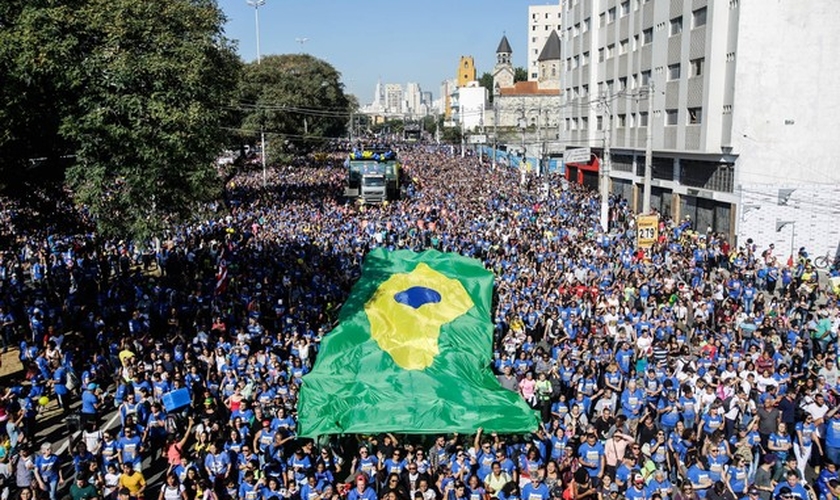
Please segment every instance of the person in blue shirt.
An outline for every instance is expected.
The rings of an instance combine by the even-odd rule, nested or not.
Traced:
[[[803,500],[810,498],[806,489],[802,485],[796,472],[797,471],[788,471],[786,475],[786,480],[778,483],[775,488],[773,494],[775,498],[782,494],[784,489],[787,489],[790,495],[788,498]]]
[[[82,403],[81,410],[81,416],[80,423],[83,429],[86,427],[88,422],[93,422],[94,424],[98,424],[98,414],[100,406],[100,401],[99,394],[101,391],[96,383],[91,383],[83,393],[81,399]]]
[[[135,428],[131,426],[124,427],[124,435],[117,442],[117,447],[120,452],[119,458],[121,464],[130,463],[134,466],[135,470],[139,470],[142,462],[142,454],[144,450],[141,437],[136,432]]]
[[[605,465],[605,450],[603,445],[597,441],[596,435],[590,432],[586,436],[585,442],[579,446],[577,454],[578,454],[580,465],[585,468],[594,484],[598,484],[600,478],[603,474]]]
[[[797,460],[797,467],[802,475],[805,478],[805,468],[812,454],[812,447],[816,445],[819,452],[819,456],[823,456],[821,443],[818,431],[812,415],[810,413],[806,413],[804,422],[797,422],[795,426],[796,434],[795,445],[794,443],[793,450]]]
[[[348,492],[347,496],[347,500],[378,500],[376,494],[372,488],[368,486],[368,475],[360,473],[355,476],[355,487]]]
[[[401,451],[399,448],[395,448],[392,454],[392,457],[388,458],[383,461],[383,467],[385,471],[389,474],[399,474],[405,469],[407,465],[407,461],[401,457]]]
[[[628,500],[648,500],[649,497],[645,487],[645,482],[643,476],[640,474],[635,474],[631,484],[624,493],[624,498]]]
[[[661,496],[662,500],[669,500],[673,491],[673,487],[670,481],[669,481],[665,470],[661,468],[657,468],[654,472],[653,477],[648,482],[646,488],[646,492],[649,498],[658,493]]]
[[[837,465],[832,462],[826,462],[824,467],[821,470],[816,482],[820,498],[830,498],[831,488],[829,483],[832,481],[837,481],[840,477],[837,470]]]
[[[221,480],[229,475],[231,467],[230,454],[224,451],[220,443],[212,442],[208,447],[208,452],[204,461],[204,468],[207,475],[211,480],[216,481]]]
[[[42,491],[47,492],[50,500],[56,500],[57,496],[57,490],[64,482],[63,476],[58,455],[54,454],[52,449],[52,445],[48,442],[42,444],[40,449],[41,453],[35,458],[34,465],[34,475],[38,485]]]
[[[377,457],[370,454],[368,449],[366,446],[362,446],[359,450],[359,458],[354,458],[352,464],[353,471],[366,476],[368,480],[372,479],[378,470],[379,468],[379,462]]]
[[[238,490],[238,500],[257,500],[259,492],[254,476],[254,472],[249,470],[244,475]],[[301,489],[301,499],[304,500],[309,497],[303,496],[303,489]]]
[[[698,402],[694,395],[691,387],[685,386],[683,389],[683,394],[679,399],[679,403],[678,407],[682,415],[682,420],[686,429],[694,429],[697,424],[697,410]]]
[[[521,490],[521,495],[523,500],[549,500],[550,494],[548,486],[544,483],[539,475],[532,475],[529,483],[523,486]]]
[[[688,470],[686,474],[688,480],[690,481],[693,488],[699,498],[706,498],[707,491],[713,484],[713,480],[706,469],[702,458],[698,458],[692,466]]]
[[[622,393],[621,398],[621,406],[623,414],[627,417],[629,429],[631,434],[635,434],[641,416],[641,412],[645,402],[645,396],[643,391],[637,387],[635,379],[629,379],[626,387]]]
[[[68,394],[68,389],[66,384],[67,376],[67,369],[56,360],[53,363],[54,369],[52,373],[51,382],[54,391],[65,414],[70,410],[70,402]]]
[[[743,456],[738,455],[736,454],[733,459],[733,463],[725,470],[724,478],[731,490],[738,497],[743,496],[747,489],[748,481],[749,466]]]

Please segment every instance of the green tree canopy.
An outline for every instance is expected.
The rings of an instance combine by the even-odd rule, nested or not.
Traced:
[[[329,63],[307,54],[268,55],[259,62],[245,65],[239,87],[239,105],[242,112],[242,131],[256,142],[261,130],[265,131],[268,144],[268,162],[274,162],[285,158],[289,151],[304,152],[312,150],[329,138],[345,136],[352,109],[358,105],[345,94],[340,73]]]
[[[3,166],[14,167],[23,157],[73,155],[75,159],[66,176],[78,200],[86,205],[95,217],[104,234],[144,236],[159,232],[170,221],[189,214],[196,202],[211,198],[219,184],[212,161],[222,147],[240,65],[231,44],[223,35],[224,16],[214,0],[12,0],[0,9],[0,67],[6,77],[0,99],[6,114],[0,113],[0,150],[19,147],[23,151]],[[37,126],[14,127],[29,120],[43,124],[39,131]],[[20,113],[30,108],[29,117]]]
[[[526,69],[523,67],[516,67],[514,70],[514,82],[528,81],[528,75]]]

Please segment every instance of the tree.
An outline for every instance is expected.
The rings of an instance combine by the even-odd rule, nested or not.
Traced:
[[[47,0],[14,0],[0,12],[0,66],[9,72],[13,92],[41,90],[49,96],[42,108],[34,108],[35,119],[45,119],[42,135],[47,141],[25,151],[27,155],[59,156],[71,152],[76,159],[65,174],[77,200],[87,207],[103,234],[142,237],[162,232],[166,225],[189,215],[197,202],[209,200],[221,185],[212,162],[223,145],[230,106],[241,66],[230,42],[223,35],[224,17],[214,0],[75,0],[60,2]],[[30,126],[0,146],[36,144],[40,136]],[[11,113],[28,104],[25,97]],[[10,91],[1,97],[8,104]]]
[[[480,85],[486,89],[489,97],[489,101],[492,102],[494,97],[494,82],[493,75],[488,72],[484,72],[479,79]]]
[[[528,75],[526,69],[522,67],[516,67],[514,71],[514,82],[528,81]]]
[[[265,131],[268,143],[268,162],[285,160],[290,151],[307,152],[331,138],[343,137],[346,133],[351,111],[358,105],[346,95],[337,70],[326,62],[307,54],[269,55],[258,63],[254,62],[245,66],[239,85],[239,103],[243,113],[241,129],[255,139],[261,130]]]

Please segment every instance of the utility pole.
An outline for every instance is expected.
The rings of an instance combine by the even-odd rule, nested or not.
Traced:
[[[497,155],[498,141],[497,139],[498,135],[498,130],[499,110],[498,108],[499,90],[498,82],[494,87],[494,99],[493,103],[494,107],[494,113],[493,134],[494,138],[493,143],[493,148],[492,167],[494,171],[496,168]]]
[[[653,106],[654,86],[651,80],[648,90],[648,107],[647,116],[648,118],[646,140],[644,180],[643,189],[643,213],[648,214],[651,210],[651,189],[652,167],[652,140],[653,136],[652,132],[653,120]]]
[[[605,232],[609,232],[609,173],[611,166],[611,155],[610,151],[611,145],[611,131],[612,123],[611,108],[606,94],[601,94],[601,102],[606,120],[605,128],[603,161],[599,167],[600,175],[600,194],[601,198],[600,215],[600,222],[602,227]]]
[[[255,10],[256,48],[257,52],[257,65],[261,64],[260,42],[259,19],[259,7],[265,4],[266,0],[246,0],[248,5],[253,6]],[[267,186],[266,150],[264,126],[262,116],[260,122],[261,148],[261,159],[263,188]]]

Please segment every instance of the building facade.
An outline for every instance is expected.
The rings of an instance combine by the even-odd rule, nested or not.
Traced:
[[[757,244],[780,240],[775,220],[765,222],[763,230],[746,224],[750,211],[743,208],[745,192],[771,199],[772,190],[805,189],[819,182],[827,187],[840,182],[840,174],[830,166],[840,158],[835,120],[823,110],[837,102],[836,93],[827,88],[838,74],[838,66],[829,60],[829,54],[840,48],[840,37],[829,21],[832,0],[814,0],[807,8],[786,2],[759,3],[736,0],[570,0],[564,5],[562,85],[564,97],[561,138],[570,148],[588,144],[596,155],[590,164],[568,166],[567,170],[599,170],[607,143],[611,151],[608,173],[612,192],[620,193],[641,211],[645,148],[649,132],[653,151],[651,208],[677,219],[691,217],[697,229],[719,231],[730,235],[763,234]],[[820,205],[788,216],[803,228],[815,214],[831,214],[833,209]],[[805,245],[819,253],[839,243],[837,235],[830,242],[808,241]],[[836,231],[840,220],[835,215],[833,225]]]
[[[552,5],[534,5],[528,7],[528,20],[527,69],[529,81],[537,81],[539,74],[538,58],[551,33],[559,32],[562,28],[562,8],[560,4]]]
[[[461,56],[457,74],[457,86],[462,87],[467,86],[471,82],[476,80],[476,70],[473,57],[471,56]]]
[[[398,84],[385,84],[385,112],[388,114],[402,114],[404,111],[403,107],[404,103],[404,94],[402,85]]]

